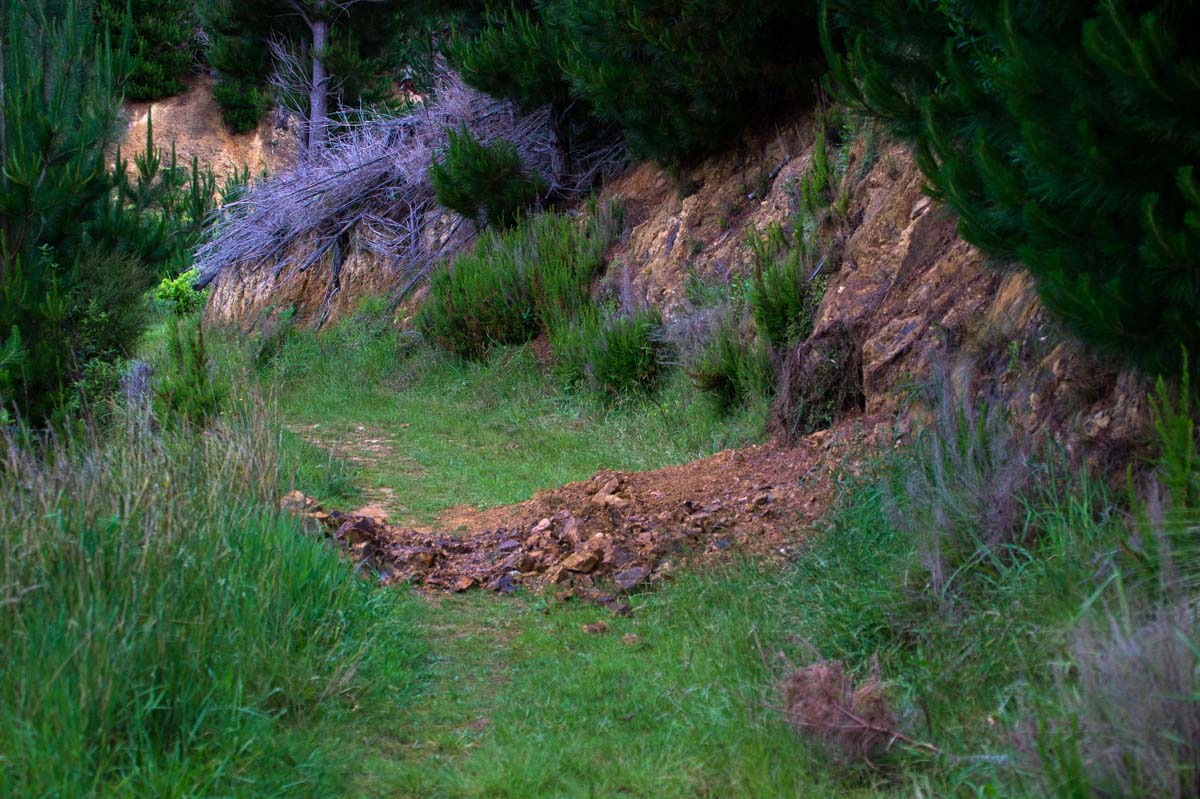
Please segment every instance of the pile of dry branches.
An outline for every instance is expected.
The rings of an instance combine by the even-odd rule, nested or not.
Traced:
[[[329,145],[289,170],[256,183],[242,198],[224,206],[210,241],[197,252],[198,288],[203,288],[228,269],[273,269],[276,286],[319,262],[352,231],[358,230],[373,252],[382,256],[392,273],[386,282],[398,298],[405,294],[423,278],[453,240],[461,218],[445,234],[431,235],[432,225],[441,217],[429,176],[429,165],[447,142],[447,131],[465,127],[485,143],[501,137],[515,145],[527,168],[537,171],[548,183],[551,195],[562,197],[588,190],[599,173],[625,157],[619,143],[570,152],[573,169],[567,174],[554,174],[556,134],[549,108],[522,115],[513,105],[468,88],[455,74],[445,74],[431,99],[404,116],[343,120],[342,131]]]

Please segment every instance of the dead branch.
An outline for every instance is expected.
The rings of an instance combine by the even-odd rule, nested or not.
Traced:
[[[501,138],[514,144],[527,167],[546,177],[552,175],[553,126],[549,108],[522,115],[511,103],[492,98],[465,86],[457,76],[448,72],[439,80],[434,99],[416,107],[407,116],[389,117],[360,113],[340,117],[339,133],[329,144],[289,170],[254,184],[243,197],[223,209],[213,237],[196,253],[200,289],[228,271],[274,269],[277,282],[313,264],[347,231],[360,230],[359,240],[374,253],[393,256],[387,261],[396,274],[388,282],[400,287],[428,273],[436,259],[444,255],[446,238],[432,235],[433,226],[442,218],[429,177],[430,164],[447,143],[447,131],[465,127],[484,143]],[[618,142],[572,152],[573,174],[557,177],[549,189],[555,197],[578,195],[589,190],[599,174],[624,160],[624,149]],[[303,86],[301,66],[282,43],[275,43],[279,82],[294,91]]]

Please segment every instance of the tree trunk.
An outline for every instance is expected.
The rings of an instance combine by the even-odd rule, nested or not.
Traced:
[[[318,14],[312,23],[312,82],[310,90],[309,129],[309,154],[314,154],[325,145],[328,113],[328,77],[324,61],[328,43],[329,31],[329,21],[319,15],[324,11],[325,2],[320,2],[318,9]]]
[[[552,192],[562,186],[571,167],[570,150],[563,122],[566,111],[556,102],[551,108],[549,136],[551,182],[553,186]]]
[[[299,154],[299,159],[302,161],[307,160],[309,153],[309,122],[308,115],[301,113],[297,123],[298,128],[297,135]],[[306,40],[301,40],[300,45],[300,64],[304,65],[309,63],[309,44]],[[294,105],[299,105],[298,99]],[[310,103],[311,101],[311,89],[310,91]]]

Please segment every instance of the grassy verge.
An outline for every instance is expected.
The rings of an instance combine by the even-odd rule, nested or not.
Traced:
[[[84,432],[45,438],[8,430],[0,440],[0,703],[0,795],[28,797],[338,796],[349,763],[338,745],[374,712],[393,717],[411,698],[422,673],[423,647],[412,634],[415,606],[404,592],[377,590],[351,573],[335,552],[277,512],[281,476],[274,415],[254,397],[232,402],[205,433],[157,427],[132,411],[118,413],[106,433]]]

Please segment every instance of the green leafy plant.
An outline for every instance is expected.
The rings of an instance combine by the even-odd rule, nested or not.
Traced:
[[[695,385],[713,397],[722,412],[728,412],[756,398],[768,397],[772,393],[775,373],[770,346],[762,337],[757,335],[752,325],[745,325],[741,313],[726,313],[711,334],[695,361],[687,366],[689,376]]]
[[[126,98],[137,101],[154,100],[180,93],[184,88],[183,80],[193,67],[197,52],[196,32],[199,26],[194,3],[187,0],[100,0],[95,8],[98,21],[114,33],[121,30],[128,14],[131,27],[131,71],[124,85]]]
[[[603,252],[620,225],[621,208],[617,205],[594,209],[585,225],[562,215],[545,213],[534,216],[506,232],[489,231],[468,251],[432,275],[429,296],[422,309],[419,324],[423,334],[441,347],[462,356],[482,358],[493,346],[524,343],[554,324],[568,322],[587,305],[591,284],[604,266]]]
[[[177,278],[164,278],[154,290],[154,296],[157,301],[168,307],[175,316],[186,316],[195,312],[202,308],[207,297],[207,289],[198,291],[193,287],[199,272],[194,268],[180,274]]]
[[[478,36],[457,43],[451,48],[467,82],[527,106],[553,102],[562,108],[568,99],[581,103],[593,126],[618,125],[635,153],[665,163],[677,163],[710,152],[728,142],[749,120],[807,95],[819,60],[815,2],[787,3],[775,0],[732,11],[723,3],[711,0],[680,4],[657,0],[552,0],[544,3],[522,4],[492,19]]]
[[[774,348],[783,349],[799,343],[811,333],[816,312],[824,293],[825,280],[813,276],[818,260],[802,236],[790,243],[780,224],[775,222],[762,235],[750,230],[747,235],[747,242],[754,255],[754,273],[749,296],[749,308],[759,330]]]
[[[199,319],[181,319],[173,317],[169,322],[169,333],[165,371],[159,376],[156,392],[160,413],[163,418],[189,426],[202,427],[220,414],[231,390],[226,375],[216,370],[204,334],[204,327]]]
[[[637,393],[652,393],[664,370],[658,336],[662,321],[660,312],[655,308],[624,314],[592,309],[567,324],[550,329],[550,340],[554,350],[556,371],[566,384],[583,387],[610,400]]]

